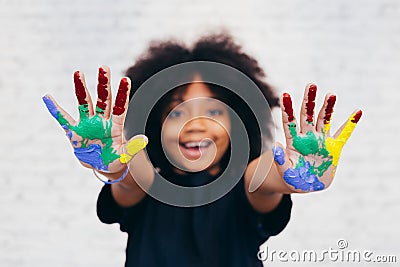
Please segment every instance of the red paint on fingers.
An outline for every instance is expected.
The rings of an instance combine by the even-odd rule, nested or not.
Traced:
[[[354,114],[354,118],[350,121],[354,123],[358,123],[358,122],[360,119],[362,115],[362,111],[360,110],[358,111],[357,111],[355,115]]]
[[[98,96],[97,107],[103,110],[107,109],[106,108],[106,101],[108,97],[107,84],[108,86],[108,78],[106,75],[107,72],[102,68],[100,66],[99,70],[98,79],[98,87],[97,85]]]
[[[98,99],[96,106],[97,104],[97,107],[104,111],[106,108],[106,103],[102,102],[99,100]],[[101,113],[103,113],[102,111]]]
[[[86,93],[85,88],[80,76],[80,71],[76,71],[74,74],[75,93],[77,97],[79,105],[82,105],[87,104],[86,97]]]
[[[120,83],[116,98],[115,103],[115,105],[113,109],[113,115],[120,115],[124,113],[125,111],[125,104],[128,96],[127,94],[129,86],[129,83],[127,78],[123,78]]]
[[[294,119],[292,104],[292,101],[290,95],[288,93],[284,93],[283,96],[283,103],[284,109],[288,117],[289,122],[293,121]]]
[[[314,112],[315,104],[316,93],[317,89],[316,85],[312,84],[313,85],[310,85],[308,93],[308,100],[306,104],[306,110],[307,118],[307,122],[312,123],[313,121]]]
[[[336,97],[335,95],[331,95],[328,99],[327,101],[327,105],[325,111],[324,124],[328,124],[330,122],[333,111],[333,107],[334,107],[336,101]]]

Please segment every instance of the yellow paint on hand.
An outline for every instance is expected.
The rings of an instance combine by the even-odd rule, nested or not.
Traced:
[[[337,167],[340,156],[341,151],[344,145],[347,141],[351,135],[356,126],[357,123],[353,121],[355,117],[356,113],[355,111],[350,117],[346,123],[344,127],[337,138],[335,140],[331,137],[327,138],[326,141],[326,147],[329,153],[332,157],[332,164]],[[328,124],[324,125],[324,130],[326,129],[325,128]]]
[[[325,125],[324,123],[323,131],[324,133],[328,133],[330,129],[330,121],[328,121]]]
[[[120,162],[123,163],[127,163],[131,160],[133,156],[146,147],[147,143],[145,139],[141,138],[137,138],[130,141],[128,143],[126,147],[127,153],[122,153],[120,156]]]

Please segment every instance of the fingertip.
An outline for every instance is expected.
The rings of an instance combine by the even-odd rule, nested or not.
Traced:
[[[129,77],[122,77],[120,81],[119,86],[118,92],[124,93],[125,92],[129,91],[131,86],[131,79],[130,81]]]
[[[336,96],[337,95],[333,92],[329,92],[325,95],[328,97],[334,95]]]
[[[140,139],[144,139],[144,141],[148,144],[149,141],[147,136],[142,134],[137,134],[139,135],[136,135],[129,140]]]
[[[147,146],[148,142],[147,137],[146,137],[143,135],[138,135],[136,136],[135,136],[128,141],[125,147],[126,150],[129,155],[132,156],[136,154]]]
[[[277,143],[274,144],[272,148],[272,152],[274,157],[275,162],[279,165],[283,165],[285,162],[285,154],[283,148],[281,144],[277,142]]]
[[[46,106],[48,109],[50,104],[54,105],[54,102],[50,95],[46,94],[47,95],[42,96],[42,100]]]
[[[353,113],[353,117],[351,121],[354,123],[358,123],[363,113],[361,109],[358,110]]]
[[[326,101],[331,101],[335,102],[337,98],[337,95],[334,93],[330,92],[328,93],[327,93],[325,97]]]
[[[129,87],[131,85],[131,81],[129,77],[123,77],[121,78],[121,82],[123,82],[129,84]]]
[[[58,120],[59,115],[59,111],[56,105],[50,95],[46,95],[42,97],[42,99],[48,110],[53,117]]]
[[[317,89],[317,85],[313,83],[310,83],[308,86],[308,92],[306,89],[308,103],[313,102],[315,101],[316,97]]]
[[[44,101],[44,102],[48,100],[52,100],[51,99],[49,94],[46,94],[42,96],[42,101]]]
[[[75,84],[76,83],[78,79],[79,81],[82,75],[83,75],[81,71],[80,70],[76,70],[73,75]]]
[[[109,71],[106,67],[102,66],[100,66],[98,70],[98,80],[99,84],[101,84],[105,86],[108,84],[109,80],[109,79],[108,75]]]
[[[110,68],[106,65],[101,65],[99,68],[99,70],[101,70],[108,73],[110,72]]]
[[[84,77],[85,79],[83,72],[79,70],[76,70],[73,75],[74,83],[77,86],[79,86],[79,88],[84,88]]]
[[[312,82],[307,85],[307,86],[309,90],[309,91],[316,92],[317,90],[317,85],[314,83]]]

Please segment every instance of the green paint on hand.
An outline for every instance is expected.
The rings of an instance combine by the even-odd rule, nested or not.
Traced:
[[[93,117],[89,118],[88,107],[87,103],[79,106],[79,111],[81,120],[78,125],[74,126],[69,123],[62,115],[59,111],[58,118],[58,122],[62,125],[66,125],[69,129],[73,131],[83,139],[81,143],[83,148],[88,147],[89,140],[100,140],[104,146],[102,148],[101,153],[101,157],[105,166],[108,166],[110,163],[119,158],[119,156],[116,152],[112,146],[112,142],[111,133],[112,123],[111,119],[107,120],[104,126],[103,119],[96,113]]]
[[[99,107],[97,105],[96,108],[96,113],[103,114],[104,114],[105,111]]]
[[[298,136],[297,133],[296,128],[294,123],[289,123],[289,127],[290,133],[293,138],[293,146],[297,151],[303,155],[316,154],[319,150],[319,143],[314,133],[310,131],[306,133],[306,136]]]
[[[299,159],[296,165],[296,169],[298,169],[300,167],[304,167],[305,165],[305,161],[303,156],[299,156]]]
[[[81,105],[78,107],[80,116],[80,118],[88,118],[89,116],[88,104],[85,104]]]
[[[332,164],[332,160],[330,158],[329,160],[323,161],[322,164],[321,163],[319,167],[318,165],[317,171],[318,171],[317,175],[320,177],[324,176],[323,175],[328,169]]]
[[[312,131],[308,131],[305,136],[300,136],[297,134],[296,127],[295,123],[289,123],[289,129],[290,133],[293,138],[293,146],[298,152],[304,156],[311,155],[320,156],[324,159],[322,163],[317,167],[313,166],[310,168],[310,172],[317,175],[318,177],[322,177],[323,175],[328,169],[332,164],[332,158],[329,152],[326,148],[325,138],[325,134],[321,137],[317,137]],[[296,168],[303,167],[305,162],[304,158],[300,155],[299,161],[296,166]]]

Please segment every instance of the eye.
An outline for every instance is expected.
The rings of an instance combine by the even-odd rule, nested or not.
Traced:
[[[168,115],[168,118],[177,118],[183,115],[183,112],[179,110],[175,110],[171,111]]]
[[[223,111],[219,109],[211,109],[207,111],[208,115],[213,116],[218,116],[223,114]]]

